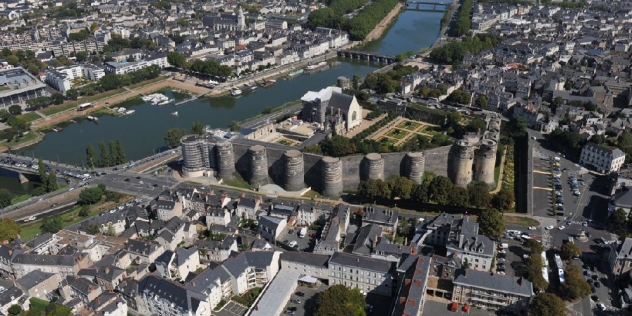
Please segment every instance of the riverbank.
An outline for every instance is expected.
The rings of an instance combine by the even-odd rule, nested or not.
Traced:
[[[68,109],[37,120],[33,121],[31,126],[32,130],[37,130],[56,125],[62,122],[68,121],[76,117],[88,115],[92,113],[115,105],[124,101],[138,96],[152,93],[165,88],[180,89],[195,94],[205,94],[212,90],[203,87],[197,86],[192,82],[187,81],[183,82],[169,78],[161,81],[152,83],[134,88],[126,88],[123,92],[102,98],[92,102],[94,106],[86,110],[78,112],[74,106]],[[60,107],[64,107],[63,103]]]
[[[43,134],[39,132],[31,131],[26,135],[22,137],[24,138],[16,143],[10,143],[4,142],[0,143],[0,152],[4,152],[8,150],[10,151],[17,150],[36,144],[45,138]]]
[[[388,28],[392,21],[395,20],[404,7],[405,3],[399,2],[376,26],[366,37],[362,42],[362,44],[375,40],[380,38]]]

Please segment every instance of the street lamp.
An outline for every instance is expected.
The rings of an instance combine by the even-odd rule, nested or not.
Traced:
[[[56,154],[58,165],[60,164],[60,160],[58,154]]]

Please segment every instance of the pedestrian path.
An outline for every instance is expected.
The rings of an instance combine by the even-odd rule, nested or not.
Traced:
[[[552,173],[550,172],[543,171],[537,170],[533,170],[533,173],[537,173],[541,174],[552,175]]]
[[[537,189],[541,190],[552,191],[552,188],[542,187],[533,187],[533,189]]]

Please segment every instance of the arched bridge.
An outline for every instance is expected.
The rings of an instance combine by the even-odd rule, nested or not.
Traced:
[[[396,62],[396,57],[394,56],[380,54],[376,53],[359,51],[341,50],[337,51],[338,56],[343,57],[357,59],[372,61],[374,62],[390,64]]]
[[[427,11],[430,9],[423,9],[422,6],[429,8],[431,5],[432,7],[432,11],[437,11],[437,6],[438,8],[443,10],[440,11],[446,10],[452,4],[450,3],[440,2],[420,1],[408,0],[410,1],[406,1],[406,9],[411,10]]]

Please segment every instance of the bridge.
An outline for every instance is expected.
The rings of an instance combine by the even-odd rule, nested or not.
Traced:
[[[343,57],[357,59],[365,60],[379,63],[383,63],[390,64],[396,62],[396,58],[393,56],[369,52],[358,51],[342,50],[337,51],[338,56]]]
[[[451,3],[438,2],[418,1],[410,0],[406,2],[406,7],[408,10],[429,11],[443,11],[447,10]],[[426,7],[432,6],[432,10],[427,9],[423,9],[422,6],[428,6]],[[437,10],[437,7],[444,9],[442,10]]]

